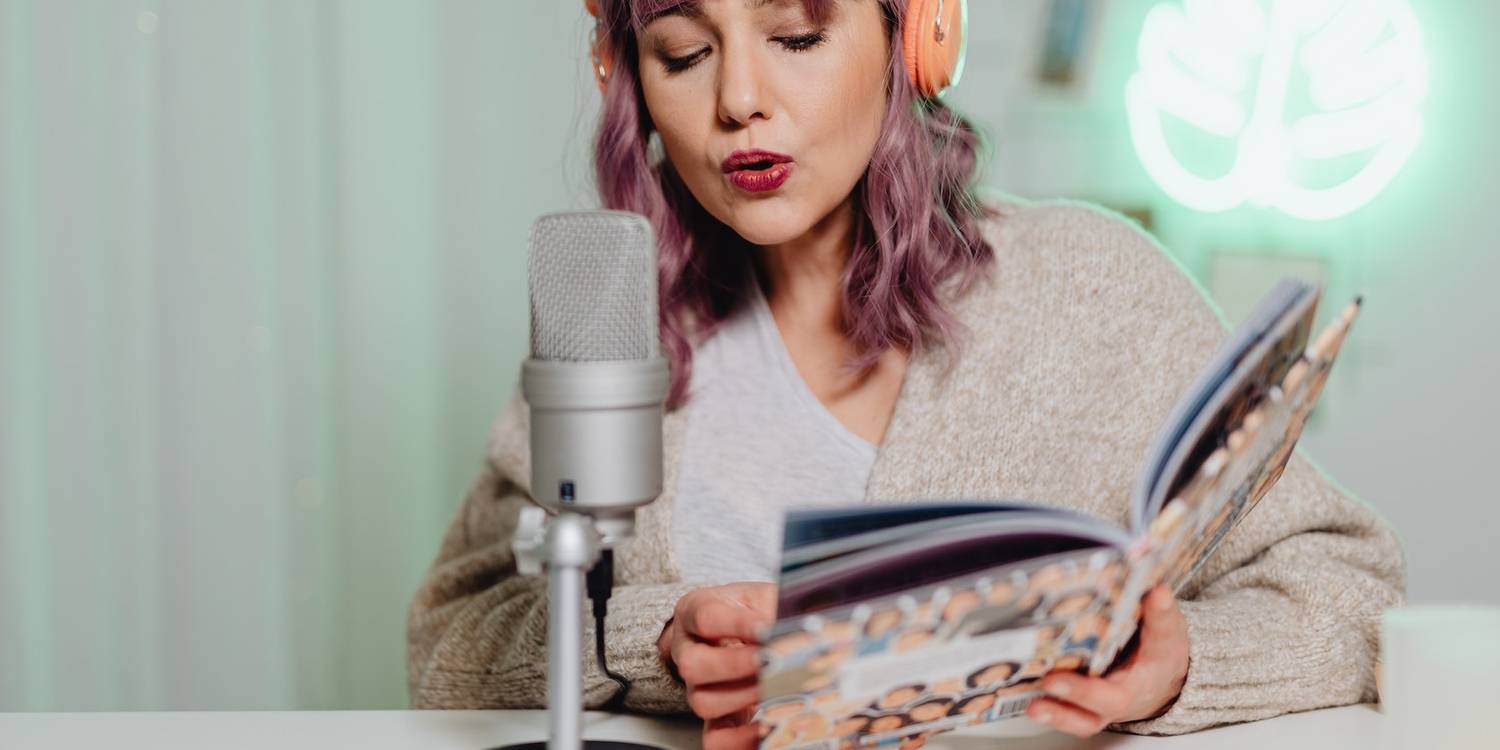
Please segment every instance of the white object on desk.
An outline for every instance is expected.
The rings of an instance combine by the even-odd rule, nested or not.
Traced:
[[[1500,708],[1500,607],[1473,605],[1422,605],[1387,610],[1383,617],[1382,648],[1382,707],[1387,717],[1382,747],[1391,750],[1420,747],[1447,750],[1490,750],[1500,747],[1500,731],[1496,727],[1496,715]]]
[[[546,711],[312,711],[286,712],[0,713],[0,748],[7,750],[109,748],[113,750],[147,750],[245,748],[286,750],[344,748],[355,750],[483,750],[507,743],[546,739],[549,723]],[[980,726],[934,736],[925,747],[934,750],[1060,750],[1070,748],[1141,750],[1305,748],[1364,750],[1378,746],[1382,717],[1372,706],[1360,705],[1304,713],[1174,737],[1149,737],[1107,734],[1084,740],[1054,733],[1039,737],[1000,740]],[[702,722],[589,712],[583,718],[584,737],[648,742],[672,749],[694,750],[700,746]]]

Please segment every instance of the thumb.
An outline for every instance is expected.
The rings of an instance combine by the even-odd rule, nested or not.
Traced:
[[[1145,600],[1140,644],[1142,660],[1151,663],[1167,658],[1178,658],[1178,652],[1183,650],[1187,639],[1187,624],[1172,592],[1165,585],[1158,585],[1151,590]]]

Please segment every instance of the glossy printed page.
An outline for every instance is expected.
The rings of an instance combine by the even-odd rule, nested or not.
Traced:
[[[1176,488],[1196,471],[1228,426],[1237,421],[1271,384],[1284,375],[1306,343],[1321,289],[1292,278],[1284,278],[1263,296],[1259,304],[1231,334],[1176,405],[1153,442],[1132,499],[1130,524],[1132,532],[1142,533]]]
[[[778,620],[762,648],[761,701],[754,716],[765,749],[867,747],[1018,716],[1039,693],[1037,679],[1054,669],[1084,669],[1101,643],[1128,576],[1123,549],[1109,546],[1057,554],[853,604]]]
[[[1277,368],[1281,378],[1264,386],[1262,395],[1232,409],[1237,416],[1206,438],[1212,451],[1174,491],[1160,514],[1153,519],[1145,536],[1130,551],[1130,577],[1105,643],[1090,668],[1102,670],[1134,633],[1139,616],[1137,603],[1146,591],[1162,582],[1178,592],[1207,561],[1230,532],[1250,512],[1279,479],[1326,382],[1337,353],[1360,306],[1357,300],[1323,331],[1310,347],[1302,348],[1306,335],[1291,334],[1277,346],[1294,346],[1290,368]],[[1309,324],[1313,312],[1309,309],[1297,325]]]

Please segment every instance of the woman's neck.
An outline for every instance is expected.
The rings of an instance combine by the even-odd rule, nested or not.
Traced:
[[[761,248],[758,258],[765,274],[767,303],[795,368],[816,398],[852,433],[877,446],[882,440],[906,371],[907,354],[896,346],[886,350],[872,366],[859,373],[849,373],[844,366],[857,352],[843,325],[841,279],[852,253],[855,228],[853,203],[848,200],[796,241]]]
[[[851,254],[854,235],[854,214],[852,202],[847,200],[803,235],[789,242],[760,248],[759,253],[767,281],[766,298],[778,320],[825,334],[842,332],[841,279]]]

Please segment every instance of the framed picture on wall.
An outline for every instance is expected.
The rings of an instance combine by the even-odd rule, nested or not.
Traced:
[[[1088,202],[1119,213],[1140,226],[1143,230],[1152,235],[1156,235],[1155,218],[1153,210],[1149,204],[1142,202],[1127,199],[1123,200],[1097,195],[1086,195],[1081,198]]]
[[[1042,18],[1043,22],[1041,52],[1036,71],[1037,84],[1042,88],[1062,92],[1076,92],[1085,89],[1093,59],[1102,6],[1099,0],[1046,0],[1046,10]]]

